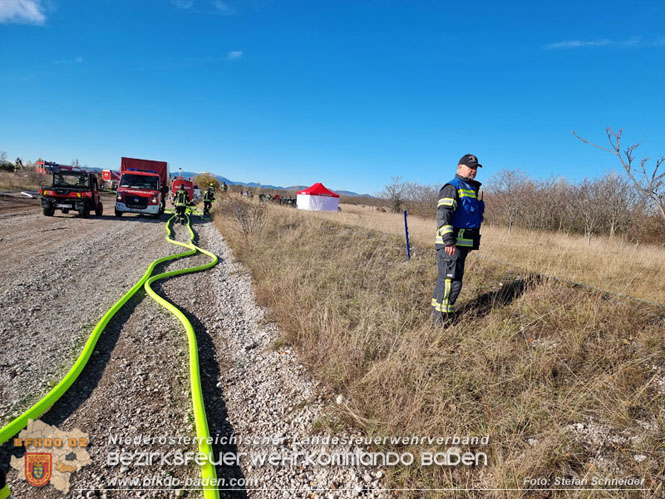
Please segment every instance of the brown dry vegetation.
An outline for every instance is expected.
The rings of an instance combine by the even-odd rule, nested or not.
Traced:
[[[404,466],[389,469],[387,486],[398,488],[521,488],[525,477],[643,477],[648,492],[596,492],[592,497],[662,497],[665,430],[665,347],[663,343],[665,309],[579,288],[477,257],[482,254],[546,273],[557,274],[599,285],[608,283],[597,275],[615,260],[617,247],[577,253],[575,238],[560,240],[559,236],[512,234],[508,241],[500,229],[485,229],[481,252],[469,258],[464,288],[460,297],[461,321],[445,330],[432,327],[429,306],[435,276],[435,254],[432,248],[433,220],[411,224],[416,256],[408,263],[396,216],[362,210],[323,215],[270,206],[261,230],[244,236],[223,199],[214,219],[240,259],[251,269],[258,297],[285,332],[282,340],[293,344],[314,375],[346,400],[334,416],[370,435],[490,436],[489,446],[476,449],[487,452],[490,465],[477,468]],[[641,282],[663,270],[643,255],[662,258],[662,249],[642,248],[635,253],[637,274],[629,277],[648,298],[663,300],[663,282],[654,295]],[[590,497],[576,492],[545,493],[539,496],[528,492],[487,490],[482,494],[494,497]],[[379,448],[404,452],[445,451],[447,447],[417,446]],[[569,259],[557,256],[559,251],[569,251]],[[631,272],[615,266],[615,272]]]
[[[8,191],[25,190],[38,190],[42,176],[38,173],[34,171],[21,171],[14,173],[0,170],[0,190]]]
[[[634,296],[643,299],[665,304],[665,245],[660,246],[629,243],[618,237],[614,238],[599,236],[591,240],[590,244],[583,235],[524,230],[513,228],[510,234],[505,227],[484,225],[482,229],[481,252],[472,253],[472,257],[502,263],[544,275],[581,283],[601,289]],[[404,226],[403,215],[388,213],[369,207],[343,205],[340,213],[316,213],[312,215],[347,224],[381,231],[404,237]],[[429,219],[409,215],[409,230],[411,242],[426,248],[433,245],[436,223],[433,216]]]

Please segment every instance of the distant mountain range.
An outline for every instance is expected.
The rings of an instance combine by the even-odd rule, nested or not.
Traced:
[[[271,184],[262,184],[254,182],[245,182],[233,181],[225,177],[216,174],[215,177],[219,182],[224,182],[228,185],[241,185],[247,187],[257,188],[260,187],[264,189],[282,190],[289,191],[298,191],[309,187],[308,185],[286,186],[288,187],[269,185]],[[337,194],[349,196],[359,196],[363,195],[351,191],[341,190],[334,190]],[[185,178],[190,179],[200,173],[195,172],[183,171],[182,174]],[[175,172],[170,172],[175,176]]]
[[[215,177],[220,183],[224,182],[228,185],[242,185],[242,186],[255,188],[260,187],[266,189],[293,191],[298,191],[310,187],[307,185],[301,185],[282,187],[284,186],[276,186],[268,184],[262,184],[255,182],[245,182],[233,181],[225,177],[216,174]],[[366,194],[359,194],[352,191],[330,189],[338,194],[348,196],[370,196]],[[186,178],[189,179],[203,172],[182,171],[182,175]],[[82,166],[81,168],[101,173],[102,169],[88,166]],[[172,170],[171,174],[173,177],[177,176],[180,172],[173,172]]]

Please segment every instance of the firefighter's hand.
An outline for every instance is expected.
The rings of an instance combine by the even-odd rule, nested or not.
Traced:
[[[452,256],[455,254],[456,250],[456,245],[454,244],[450,245],[445,246],[445,251],[448,256]]]

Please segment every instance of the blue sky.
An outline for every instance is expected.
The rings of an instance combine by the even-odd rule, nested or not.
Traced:
[[[232,179],[282,185],[307,184],[321,181],[331,188],[375,194],[394,176],[431,185],[450,179],[461,155],[475,153],[485,166],[478,177],[482,181],[504,168],[520,168],[536,178],[560,175],[576,180],[619,168],[618,160],[575,139],[570,130],[603,144],[605,127],[624,128],[625,143],[641,143],[638,155],[654,158],[665,155],[665,1],[452,2],[445,1],[89,0],[0,0],[0,147],[10,158],[45,159],[67,164],[75,158],[90,166],[118,169],[121,155],[168,161],[173,170],[211,171]]]

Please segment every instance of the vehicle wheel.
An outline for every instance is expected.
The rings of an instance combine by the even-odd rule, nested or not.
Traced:
[[[116,210],[115,211],[115,216],[117,217],[121,217],[123,214],[123,212]]]
[[[90,214],[90,210],[88,207],[86,207],[81,211],[79,213],[82,218],[89,218]]]
[[[102,216],[103,212],[103,205],[100,201],[98,204],[98,205],[95,210],[95,215],[98,216]]]
[[[44,207],[43,210],[43,214],[46,216],[53,216],[55,211],[55,209],[48,207]]]
[[[62,213],[64,214],[68,214],[69,213],[69,209],[62,209]]]

